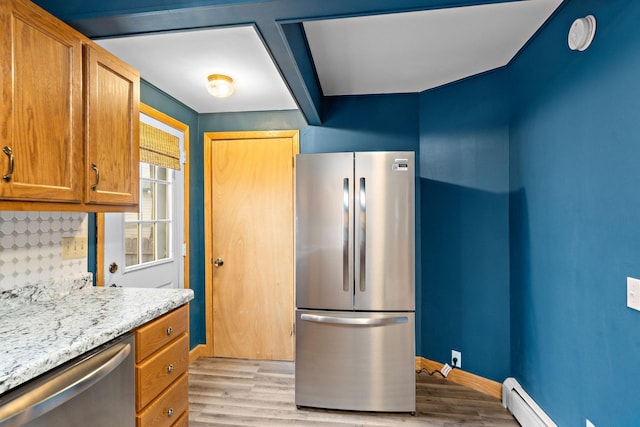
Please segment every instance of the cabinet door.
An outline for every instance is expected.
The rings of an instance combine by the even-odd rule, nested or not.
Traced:
[[[85,45],[85,133],[86,152],[85,171],[85,203],[97,204],[130,205],[134,206],[138,204],[139,172],[139,76],[137,71],[98,46]]]
[[[82,43],[78,33],[53,18],[30,2],[16,1],[3,1],[0,6],[0,30],[4,36],[0,39],[0,104],[0,199],[15,200],[81,202],[82,196],[82,168],[83,156],[82,133]]]

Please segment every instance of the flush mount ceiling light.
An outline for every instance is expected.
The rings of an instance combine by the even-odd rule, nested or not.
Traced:
[[[231,96],[234,91],[233,79],[231,77],[221,74],[210,74],[207,79],[207,89],[209,93],[213,96],[221,98],[225,98]]]
[[[585,17],[576,19],[570,28],[568,36],[568,44],[571,50],[585,51],[591,43],[593,41],[596,29],[596,21],[594,15],[589,15]]]

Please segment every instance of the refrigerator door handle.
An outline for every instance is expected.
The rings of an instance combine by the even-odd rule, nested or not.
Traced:
[[[365,178],[361,176],[360,181],[359,200],[360,216],[359,214],[360,222],[359,247],[359,286],[361,292],[365,292],[366,288],[366,276],[365,278],[366,270],[366,191]]]
[[[379,326],[395,324],[408,323],[408,317],[406,316],[389,317],[379,318],[349,318],[332,316],[318,315],[305,313],[300,315],[301,320],[311,322],[341,325],[370,326]]]
[[[343,184],[343,213],[342,217],[343,223],[343,285],[343,291],[348,292],[350,288],[349,283],[349,230],[349,218],[350,214],[349,209],[350,196],[349,185],[349,179],[344,177]]]

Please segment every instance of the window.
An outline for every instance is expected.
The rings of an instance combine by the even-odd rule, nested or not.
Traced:
[[[129,267],[156,262],[172,258],[171,248],[172,237],[171,233],[172,227],[172,170],[162,167],[140,162],[140,202],[139,213],[126,213],[124,217],[125,247],[125,267]]]

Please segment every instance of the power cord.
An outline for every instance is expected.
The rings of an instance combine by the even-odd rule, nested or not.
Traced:
[[[453,367],[445,363],[441,369],[439,370],[429,371],[429,370],[425,368],[419,369],[421,370],[416,370],[416,375],[418,375],[424,372],[428,373],[431,377],[432,376],[437,373],[441,375],[444,378],[446,378],[450,372],[454,369],[456,369],[457,362],[457,358],[454,357],[452,360],[454,365]]]

